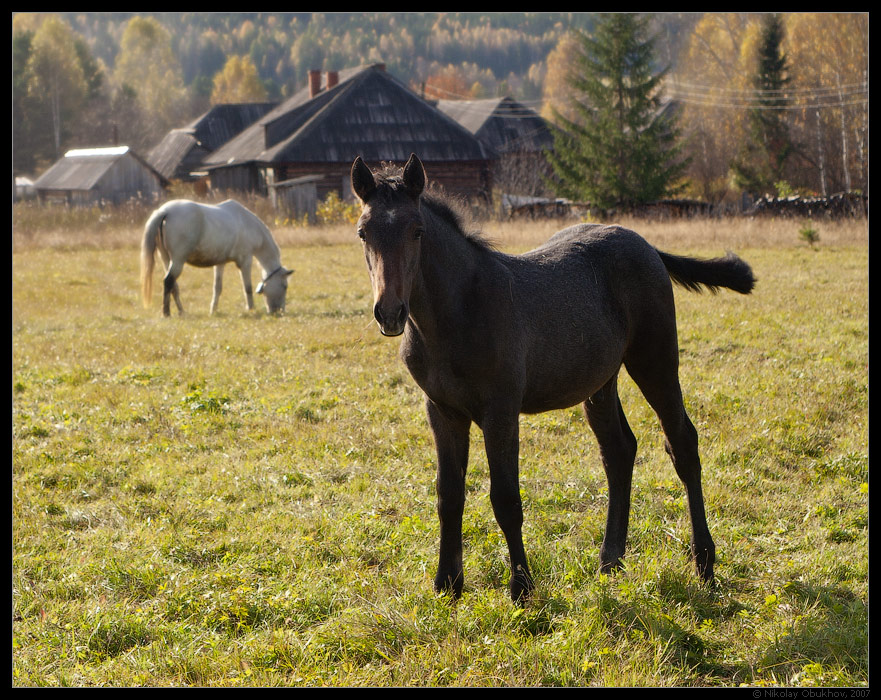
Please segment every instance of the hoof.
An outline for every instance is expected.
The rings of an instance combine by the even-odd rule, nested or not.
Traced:
[[[610,574],[615,571],[624,568],[623,562],[624,552],[624,548],[610,547],[604,542],[600,548],[600,573],[605,574]]]
[[[463,587],[463,573],[459,572],[456,574],[442,574],[439,572],[436,576],[434,582],[434,589],[438,594],[449,595],[453,597],[456,601],[461,598]]]
[[[698,549],[692,545],[692,556],[699,576],[706,582],[713,582],[714,576],[715,547]]]
[[[622,560],[624,556],[607,556],[601,552],[600,563],[600,573],[609,575],[616,571],[624,569],[624,565]]]
[[[514,603],[523,604],[529,597],[535,586],[534,582],[528,569],[519,564],[514,572],[513,570],[509,586],[511,598]]]
[[[698,574],[702,580],[708,583],[712,583],[714,580],[714,561],[702,562],[696,560],[696,569]]]
[[[600,562],[599,572],[602,574],[610,575],[616,571],[623,570],[624,566],[621,560],[619,559],[612,562]]]

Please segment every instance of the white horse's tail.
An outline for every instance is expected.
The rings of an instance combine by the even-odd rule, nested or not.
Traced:
[[[167,212],[158,208],[149,218],[145,226],[141,249],[141,280],[143,304],[145,308],[150,306],[152,294],[153,271],[157,239],[160,234]]]

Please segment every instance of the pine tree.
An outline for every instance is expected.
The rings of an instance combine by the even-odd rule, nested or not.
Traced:
[[[751,81],[756,94],[756,107],[750,111],[749,118],[748,139],[740,155],[732,165],[735,183],[744,190],[758,194],[775,192],[783,182],[785,165],[794,148],[788,132],[786,120],[786,109],[788,102],[785,90],[789,83],[788,62],[782,51],[784,30],[781,18],[776,14],[769,14],[764,19],[758,51],[756,72]]]
[[[650,17],[631,13],[599,14],[593,33],[579,32],[579,52],[568,82],[574,94],[572,119],[555,115],[561,130],[555,138],[554,151],[548,155],[557,175],[556,190],[562,196],[588,202],[601,209],[619,208],[626,209],[674,194],[679,190],[679,179],[687,165],[677,141],[679,134],[676,118],[662,109],[662,82],[667,69],[656,71],[654,63],[654,43],[648,32]]]

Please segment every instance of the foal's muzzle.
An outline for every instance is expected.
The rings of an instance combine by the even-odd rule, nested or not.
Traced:
[[[403,334],[409,314],[408,304],[402,302],[390,309],[383,309],[379,303],[375,304],[374,309],[374,316],[380,328],[381,333],[386,336],[397,336]]]

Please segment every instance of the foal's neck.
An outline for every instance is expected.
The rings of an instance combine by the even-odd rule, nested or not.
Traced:
[[[466,302],[482,269],[488,265],[493,255],[492,250],[478,242],[471,240],[462,232],[438,215],[428,210],[423,215],[426,231],[422,239],[420,257],[420,270],[411,293],[411,314],[416,325],[422,333],[443,335],[450,322],[459,317],[462,304]]]

